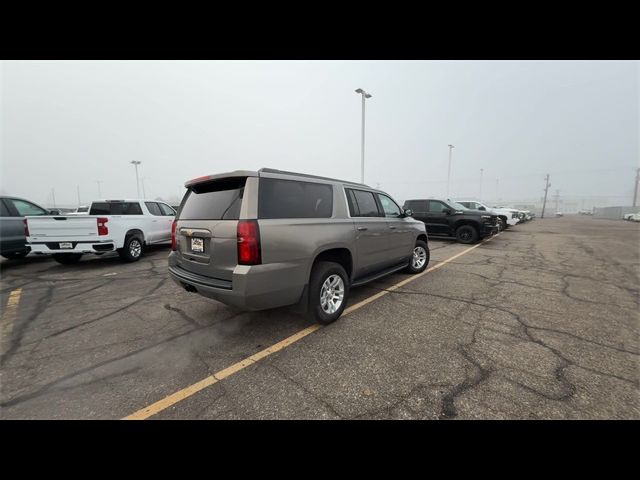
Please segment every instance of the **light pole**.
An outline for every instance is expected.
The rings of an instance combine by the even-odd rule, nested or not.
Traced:
[[[143,194],[143,196],[146,200],[147,196],[146,198],[145,186],[144,182],[145,178],[143,176],[141,179]]]
[[[140,198],[140,191],[138,175],[138,165],[142,164],[141,163],[141,161],[137,161],[133,160],[134,161],[129,162],[135,166],[136,176],[137,196],[137,198]]]
[[[96,181],[96,182],[98,186],[98,198],[100,199],[102,198],[101,191],[101,186],[100,188],[101,181],[97,180]]]
[[[373,97],[372,95],[366,92],[362,89],[358,88],[355,92],[362,95],[362,122],[361,145],[361,183],[364,183],[364,160],[365,138],[365,99]]]
[[[480,172],[480,187],[479,200],[482,201],[482,188],[483,174],[483,170],[481,167]]]
[[[449,149],[449,159],[448,172],[447,187],[447,191],[446,195],[447,199],[449,198],[450,186],[450,177],[451,167],[452,149],[456,147],[450,144],[448,145]]]

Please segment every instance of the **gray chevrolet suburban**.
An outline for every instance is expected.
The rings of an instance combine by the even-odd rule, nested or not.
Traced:
[[[411,218],[411,211],[403,210],[389,195],[362,184],[264,168],[258,171],[239,171],[196,178],[185,183],[187,190],[172,228],[172,251],[168,260],[170,277],[184,289],[243,309],[259,310],[291,305],[310,314],[318,323],[327,324],[336,320],[345,308],[351,288],[400,270],[415,274],[424,271],[429,261],[428,239],[424,223]]]

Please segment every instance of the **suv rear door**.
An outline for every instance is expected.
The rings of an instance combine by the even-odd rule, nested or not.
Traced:
[[[354,225],[356,229],[356,260],[354,264],[354,279],[361,278],[380,270],[393,263],[393,256],[389,253],[390,243],[390,230],[387,221],[376,200],[373,192],[345,187],[350,215],[354,221]]]

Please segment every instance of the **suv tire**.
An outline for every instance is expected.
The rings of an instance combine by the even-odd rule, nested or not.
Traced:
[[[121,259],[127,262],[134,262],[139,260],[142,255],[143,251],[143,240],[139,236],[135,235],[131,235],[126,238],[123,248],[118,249],[118,253]]]
[[[330,324],[339,318],[343,311],[348,300],[349,292],[349,280],[344,268],[339,263],[321,261],[314,266],[311,275],[309,285],[309,312],[312,318],[317,322],[324,325]]]
[[[427,243],[421,240],[417,240],[413,250],[413,256],[405,270],[405,272],[413,274],[417,274],[423,272],[427,268],[430,258],[430,252]]]
[[[61,264],[73,264],[79,262],[83,254],[81,253],[57,253],[52,255],[53,259],[57,262]]]
[[[479,238],[479,235],[477,229],[470,225],[463,225],[458,227],[456,231],[456,238],[458,242],[465,244],[471,244],[477,242]]]

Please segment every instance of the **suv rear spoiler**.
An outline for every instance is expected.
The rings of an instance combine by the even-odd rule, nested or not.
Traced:
[[[184,184],[185,188],[189,188],[194,185],[201,183],[230,178],[245,177],[258,177],[258,172],[252,171],[237,170],[232,172],[203,176],[199,177],[189,180]]]

